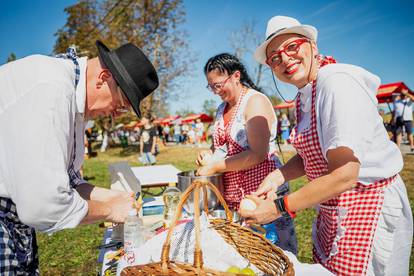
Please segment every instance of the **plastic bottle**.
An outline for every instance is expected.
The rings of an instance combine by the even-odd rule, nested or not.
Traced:
[[[143,226],[143,224],[142,219],[137,216],[137,210],[134,208],[129,211],[128,216],[124,224],[124,249],[126,252],[131,251],[135,248],[137,248],[143,244],[145,242],[144,238],[144,233],[142,232]]]
[[[174,218],[177,207],[180,200],[181,192],[177,187],[176,189],[175,183],[169,183],[169,185],[166,189],[163,194],[164,207],[163,220],[163,224],[164,228],[169,228]]]
[[[266,238],[274,244],[279,240],[279,237],[277,233],[275,222],[272,222],[268,224],[263,224],[262,226],[266,231]]]

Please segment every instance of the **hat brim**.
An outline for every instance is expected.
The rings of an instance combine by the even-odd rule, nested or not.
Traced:
[[[113,52],[100,41],[98,40],[96,44],[99,54],[99,56],[105,65],[109,70],[113,76],[115,80],[125,95],[137,116],[141,119],[141,113],[139,107],[141,100],[145,98],[140,90],[130,78],[125,68],[120,61],[117,55]]]
[[[273,35],[264,41],[261,45],[257,47],[255,52],[254,55],[255,60],[260,63],[266,65],[266,58],[267,60],[266,52],[268,44],[276,37],[283,34],[298,34],[306,37],[316,42],[317,40],[317,30],[315,27],[308,25],[303,25],[299,26],[296,26],[289,28],[284,29]]]

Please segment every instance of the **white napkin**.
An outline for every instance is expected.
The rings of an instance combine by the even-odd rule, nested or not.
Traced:
[[[248,260],[243,257],[230,245],[222,238],[218,232],[211,228],[208,218],[203,213],[200,218],[201,250],[202,248],[204,266],[213,269],[220,271],[225,271],[231,266],[236,266],[242,268],[248,266]],[[195,234],[193,221],[176,226],[171,239],[170,256],[171,260],[193,264],[193,255],[195,243]],[[167,235],[166,231],[149,240],[143,245],[121,259],[118,265],[117,274],[118,276],[124,267],[128,266],[160,261],[161,250]],[[257,275],[263,275],[263,273],[251,264],[250,267]]]
[[[320,264],[316,264],[300,263],[295,255],[288,251],[284,251],[285,254],[289,259],[292,262],[295,273],[295,275],[308,275],[329,276],[334,276],[334,274],[333,274],[321,265]]]

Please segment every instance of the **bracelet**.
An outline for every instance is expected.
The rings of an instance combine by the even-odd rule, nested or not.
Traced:
[[[286,211],[290,216],[291,218],[295,218],[296,216],[296,212],[290,210],[288,205],[287,196],[284,196],[283,198],[284,206]]]

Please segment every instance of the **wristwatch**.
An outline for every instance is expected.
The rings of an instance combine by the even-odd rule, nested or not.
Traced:
[[[274,200],[274,204],[275,204],[277,210],[283,215],[287,215],[291,217],[291,218],[295,218],[296,217],[296,213],[292,211],[289,210],[287,202],[287,196],[282,196],[284,197],[279,197]]]

